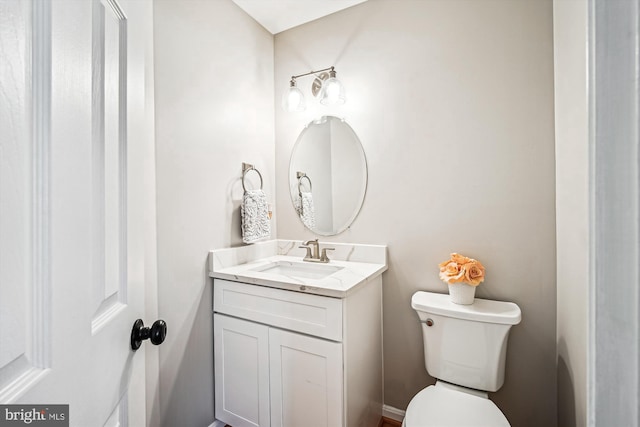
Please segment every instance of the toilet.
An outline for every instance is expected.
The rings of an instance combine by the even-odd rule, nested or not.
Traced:
[[[420,391],[409,403],[402,427],[460,427],[485,426],[489,427],[511,426],[501,410],[488,398],[488,392],[495,392],[503,386],[508,335],[511,327],[521,321],[521,310],[515,303],[476,299],[472,305],[459,305],[451,302],[449,295],[419,291],[412,296],[411,306],[418,314],[422,326],[425,362],[428,373],[436,379],[436,383]]]

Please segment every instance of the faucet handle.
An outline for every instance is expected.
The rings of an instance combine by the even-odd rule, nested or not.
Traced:
[[[322,252],[320,259],[321,262],[326,262],[327,264],[330,260],[327,255],[327,251],[330,250],[335,250],[335,248],[324,248],[323,247]]]
[[[311,247],[307,246],[299,246],[299,248],[303,248],[306,249],[307,253],[306,254],[305,259],[309,259],[313,257],[312,256]]]

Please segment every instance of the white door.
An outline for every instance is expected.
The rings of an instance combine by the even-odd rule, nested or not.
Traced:
[[[146,342],[137,353],[130,350],[130,334],[134,319],[144,318],[145,274],[145,251],[153,250],[144,222],[155,215],[148,191],[153,189],[152,131],[145,106],[145,52],[151,31],[151,4],[143,0],[0,0],[0,211],[0,403],[49,404],[70,404],[70,426],[145,426],[145,374],[144,363]]]
[[[276,329],[270,327],[269,334],[271,415],[271,427],[334,427],[343,426],[343,389],[342,344]]]
[[[214,348],[215,386],[215,414],[217,419],[236,427],[269,427],[269,421],[269,328],[263,325],[218,314],[214,314]]]

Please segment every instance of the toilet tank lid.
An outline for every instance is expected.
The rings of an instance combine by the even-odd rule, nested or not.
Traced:
[[[521,319],[521,310],[515,303],[489,300],[476,298],[473,304],[469,305],[463,305],[452,303],[449,294],[443,294],[419,291],[412,296],[411,305],[414,310],[429,313],[455,318],[490,323],[505,324],[514,325],[519,323]]]

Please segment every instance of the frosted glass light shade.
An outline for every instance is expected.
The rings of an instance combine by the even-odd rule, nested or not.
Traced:
[[[300,89],[295,86],[291,86],[283,93],[282,100],[282,107],[284,111],[291,112],[301,112],[305,110],[306,106],[304,96]]]
[[[324,105],[340,105],[345,103],[346,99],[344,86],[342,84],[336,77],[331,77],[324,81],[319,95],[320,102]]]

